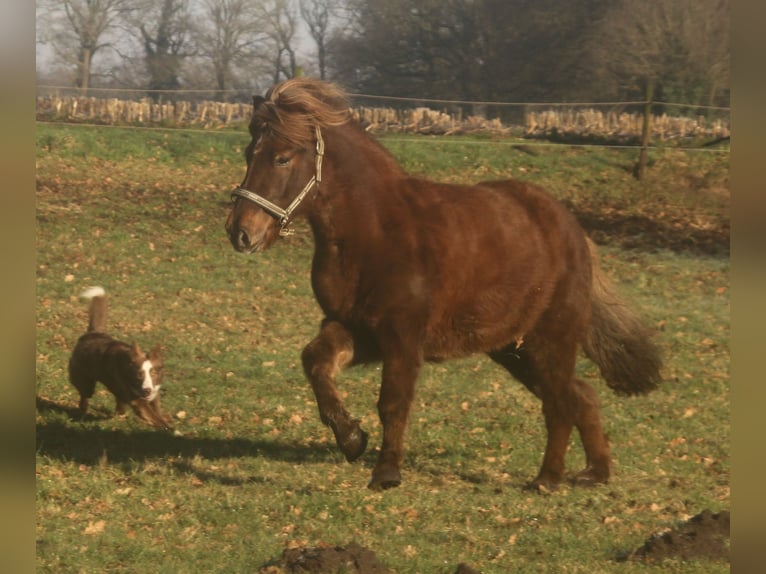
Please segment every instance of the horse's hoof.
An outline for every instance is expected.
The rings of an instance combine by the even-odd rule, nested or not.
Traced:
[[[337,443],[348,462],[352,462],[358,459],[366,450],[368,439],[368,434],[357,425],[355,425],[354,429],[341,439],[337,437]]]
[[[560,479],[554,478],[541,474],[526,486],[526,490],[537,492],[543,494],[555,491],[558,487],[561,481]]]
[[[383,470],[375,469],[373,472],[372,477],[368,485],[369,489],[377,491],[384,490],[399,486],[401,483],[401,475],[399,469],[393,468],[381,469]]]
[[[598,471],[592,467],[588,467],[571,477],[570,482],[577,486],[594,486],[600,484],[607,484],[609,477],[609,471]]]
[[[528,491],[534,492],[540,494],[546,494],[554,491],[558,489],[558,484],[554,483],[533,481],[526,485],[524,489]]]

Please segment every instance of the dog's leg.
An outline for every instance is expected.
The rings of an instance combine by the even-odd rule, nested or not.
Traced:
[[[130,405],[135,414],[142,420],[150,425],[154,426],[154,421],[147,402],[142,399],[138,399],[131,402]]]
[[[77,373],[70,371],[70,381],[77,390],[80,396],[79,405],[79,409],[82,415],[86,415],[89,407],[89,400],[93,395],[95,389],[96,381],[78,375]]]
[[[172,429],[172,417],[169,415],[164,413],[161,408],[160,397],[158,393],[154,400],[149,403],[149,408],[152,412],[156,420],[160,421],[162,428]]]
[[[116,398],[116,402],[115,409],[116,414],[121,416],[125,414],[126,413],[127,403],[126,403],[122,401],[118,398]]]
[[[150,404],[150,406],[154,411],[159,419],[161,419],[165,424],[167,428],[172,428],[172,417],[169,415],[162,412],[160,401],[160,396],[158,393],[156,397]]]
[[[138,417],[149,425],[159,428],[166,429],[170,429],[172,428],[167,420],[156,410],[154,405],[142,399],[137,399],[130,403],[133,410]]]

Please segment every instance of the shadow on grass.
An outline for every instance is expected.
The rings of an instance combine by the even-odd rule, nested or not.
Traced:
[[[172,457],[188,458],[199,456],[209,460],[240,457],[261,457],[288,462],[334,462],[340,457],[329,448],[311,446],[288,442],[253,440],[245,438],[216,438],[177,436],[169,432],[150,429],[128,431],[102,428],[86,423],[107,418],[89,415],[83,418],[77,408],[65,406],[37,396],[36,401],[38,413],[55,412],[66,414],[72,421],[84,423],[80,425],[74,425],[58,420],[51,420],[36,425],[36,451],[41,455],[87,465],[98,465],[105,455],[110,463],[122,463],[139,462],[152,459]]]

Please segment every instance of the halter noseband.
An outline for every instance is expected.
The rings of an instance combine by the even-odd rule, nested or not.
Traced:
[[[290,216],[297,208],[310,190],[321,181],[321,176],[322,160],[324,153],[324,142],[322,138],[320,128],[315,125],[316,141],[316,172],[287,208],[283,209],[267,199],[259,195],[240,186],[236,187],[231,193],[231,198],[233,201],[237,197],[241,197],[249,200],[255,203],[271,216],[278,220],[280,227],[279,235],[284,236],[290,235],[293,231],[288,228]]]

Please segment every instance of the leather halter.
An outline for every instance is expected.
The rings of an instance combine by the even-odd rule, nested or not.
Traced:
[[[233,201],[237,197],[241,197],[249,200],[255,203],[279,222],[280,228],[279,234],[282,236],[290,235],[293,231],[288,228],[291,215],[298,207],[310,190],[321,181],[321,175],[322,161],[324,153],[324,142],[322,138],[320,128],[315,125],[316,141],[316,170],[314,174],[301,191],[289,205],[286,209],[281,208],[269,200],[256,193],[239,186],[234,189],[231,193],[231,198]]]

